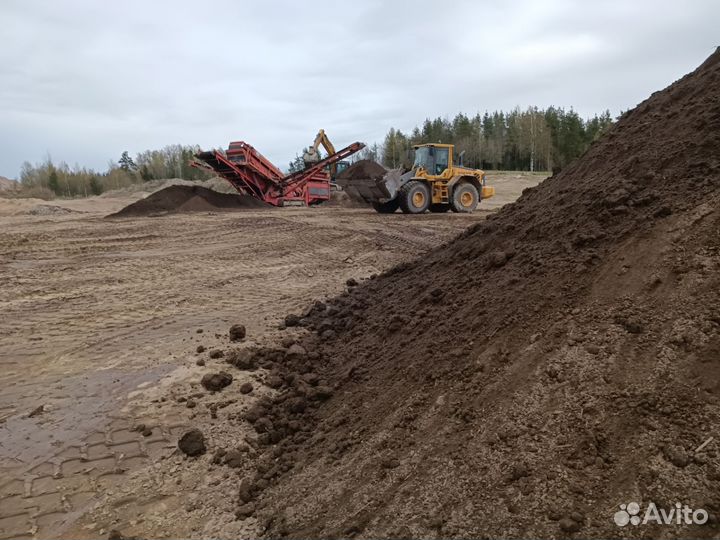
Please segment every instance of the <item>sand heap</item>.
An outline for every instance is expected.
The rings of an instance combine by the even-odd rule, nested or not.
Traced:
[[[5,190],[13,190],[17,188],[19,184],[15,181],[2,176],[0,176],[0,191]]]
[[[222,193],[196,185],[171,185],[129,205],[108,217],[135,217],[171,213],[234,210],[267,208],[271,206],[258,199],[246,195]]]
[[[633,536],[715,536],[720,503],[720,50],[693,72],[624,115],[581,159],[450,243],[409,264],[399,266],[329,302],[316,304],[299,320],[314,331],[293,354],[258,353],[282,393],[273,403],[265,399],[248,414],[261,443],[269,446],[254,476],[241,482],[238,505],[251,506],[269,537],[613,537],[622,532],[612,519],[620,504],[653,502],[668,510],[676,502],[709,511],[709,525],[642,525],[631,530]]]

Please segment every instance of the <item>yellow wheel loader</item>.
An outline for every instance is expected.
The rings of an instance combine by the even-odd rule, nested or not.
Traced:
[[[361,200],[371,204],[378,213],[394,213],[399,207],[404,213],[417,214],[427,211],[442,213],[451,210],[455,212],[472,212],[481,200],[491,197],[496,193],[494,188],[486,185],[485,174],[483,170],[466,168],[462,164],[462,155],[458,156],[457,163],[454,154],[454,144],[416,144],[414,163],[410,171],[391,170],[385,174],[375,177],[361,178],[356,174],[346,178],[338,178],[338,183],[354,200]]]

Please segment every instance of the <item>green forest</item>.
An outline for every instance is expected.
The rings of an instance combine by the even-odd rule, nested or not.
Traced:
[[[456,145],[456,154],[463,152],[465,166],[489,170],[549,171],[565,166],[584,152],[592,141],[598,138],[613,122],[608,110],[585,121],[572,109],[550,107],[544,110],[535,107],[524,110],[517,108],[509,112],[498,111],[470,116],[460,113],[451,120],[442,118],[428,119],[408,134],[391,127],[380,147],[370,147],[365,154],[369,158],[379,158],[386,167],[409,167],[412,163],[412,146],[416,144],[438,142]]]

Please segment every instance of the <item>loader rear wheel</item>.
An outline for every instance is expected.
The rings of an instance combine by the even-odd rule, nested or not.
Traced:
[[[439,203],[433,203],[435,204],[431,204],[429,208],[430,212],[437,213],[445,213],[449,211],[450,210],[450,206],[449,204]]]
[[[400,187],[398,198],[400,207],[403,213],[416,214],[423,213],[429,208],[431,201],[430,194],[430,190],[427,184],[421,181],[413,180]]]
[[[472,213],[477,206],[479,201],[479,196],[477,188],[473,185],[467,182],[463,182],[454,188],[450,204],[451,208],[454,212],[467,213]]]
[[[399,207],[399,202],[398,198],[396,198],[386,202],[373,202],[372,207],[379,213],[383,214],[387,214],[394,213]]]

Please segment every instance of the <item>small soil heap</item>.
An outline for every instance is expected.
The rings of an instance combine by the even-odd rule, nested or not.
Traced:
[[[668,510],[677,502],[708,510],[708,525],[672,525],[672,536],[714,536],[720,511],[720,103],[720,52],[716,52],[698,69],[629,112],[579,160],[454,241],[414,262],[394,269],[313,310],[303,321],[316,331],[333,328],[338,337],[322,340],[315,334],[301,344],[310,354],[286,361],[282,396],[263,410],[264,442],[275,446],[256,476],[253,493],[259,500],[257,515],[270,537],[556,537],[576,533],[583,537],[611,537],[621,531],[612,519],[620,504],[653,502]],[[668,527],[649,524],[633,530],[633,535],[661,536]],[[318,387],[334,389],[319,399]],[[317,389],[302,374],[313,374]]]
[[[139,217],[170,213],[220,211],[270,208],[271,206],[260,200],[247,195],[220,193],[200,186],[173,185],[153,193],[147,197],[131,204],[107,217]]]

